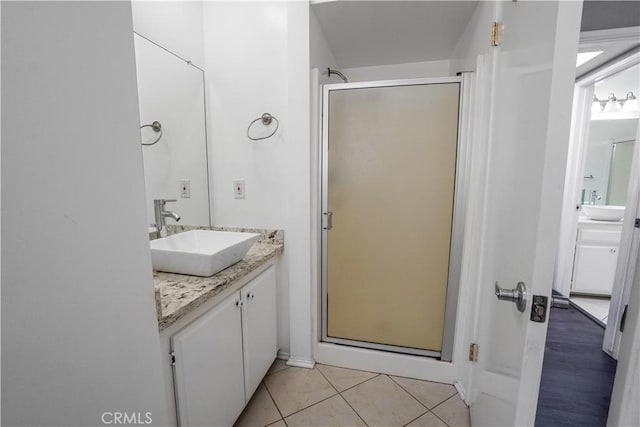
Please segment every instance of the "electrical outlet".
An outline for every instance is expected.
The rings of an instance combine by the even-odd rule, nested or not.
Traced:
[[[245,183],[243,179],[239,180],[234,180],[233,183],[234,198],[237,199],[244,199],[245,197]]]
[[[180,197],[183,198],[190,198],[191,190],[191,181],[189,180],[181,180],[180,183]]]

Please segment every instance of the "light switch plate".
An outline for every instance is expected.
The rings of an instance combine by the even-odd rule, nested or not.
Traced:
[[[233,183],[234,198],[237,199],[244,199],[245,197],[245,183],[243,179],[239,179],[241,180],[234,180]]]
[[[191,184],[190,180],[182,179],[184,180],[180,180],[180,197],[183,198],[190,198],[191,188]]]

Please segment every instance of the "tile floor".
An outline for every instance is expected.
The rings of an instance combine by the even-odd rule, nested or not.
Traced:
[[[276,360],[234,426],[240,427],[255,426],[263,427],[306,426],[328,427],[333,426],[359,426],[464,427],[470,425],[468,409],[452,385],[411,379],[317,364],[313,370],[286,366],[283,360]]]
[[[569,299],[583,310],[601,322],[605,325],[607,324],[608,312],[609,312],[610,300],[606,298],[589,297],[577,296],[575,297],[573,296]]]

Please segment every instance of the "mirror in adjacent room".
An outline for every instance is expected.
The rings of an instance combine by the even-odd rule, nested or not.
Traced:
[[[589,125],[581,200],[581,204],[625,206],[636,134],[638,126],[638,102],[636,98],[640,84],[637,79],[640,66],[636,65],[596,84],[591,119]]]
[[[180,224],[210,225],[209,177],[205,117],[204,77],[202,70],[138,34],[134,34],[135,45],[142,144],[148,221],[150,225],[155,223],[153,199],[175,199],[176,202],[167,204],[167,209],[175,212],[181,217]],[[150,126],[157,121],[162,128]],[[174,223],[170,218],[168,224]]]

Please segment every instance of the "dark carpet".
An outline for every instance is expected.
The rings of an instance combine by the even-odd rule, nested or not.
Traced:
[[[551,308],[535,427],[579,426],[581,427],[606,426],[607,418],[616,367],[616,361],[601,350],[605,330],[572,306],[568,310]]]

